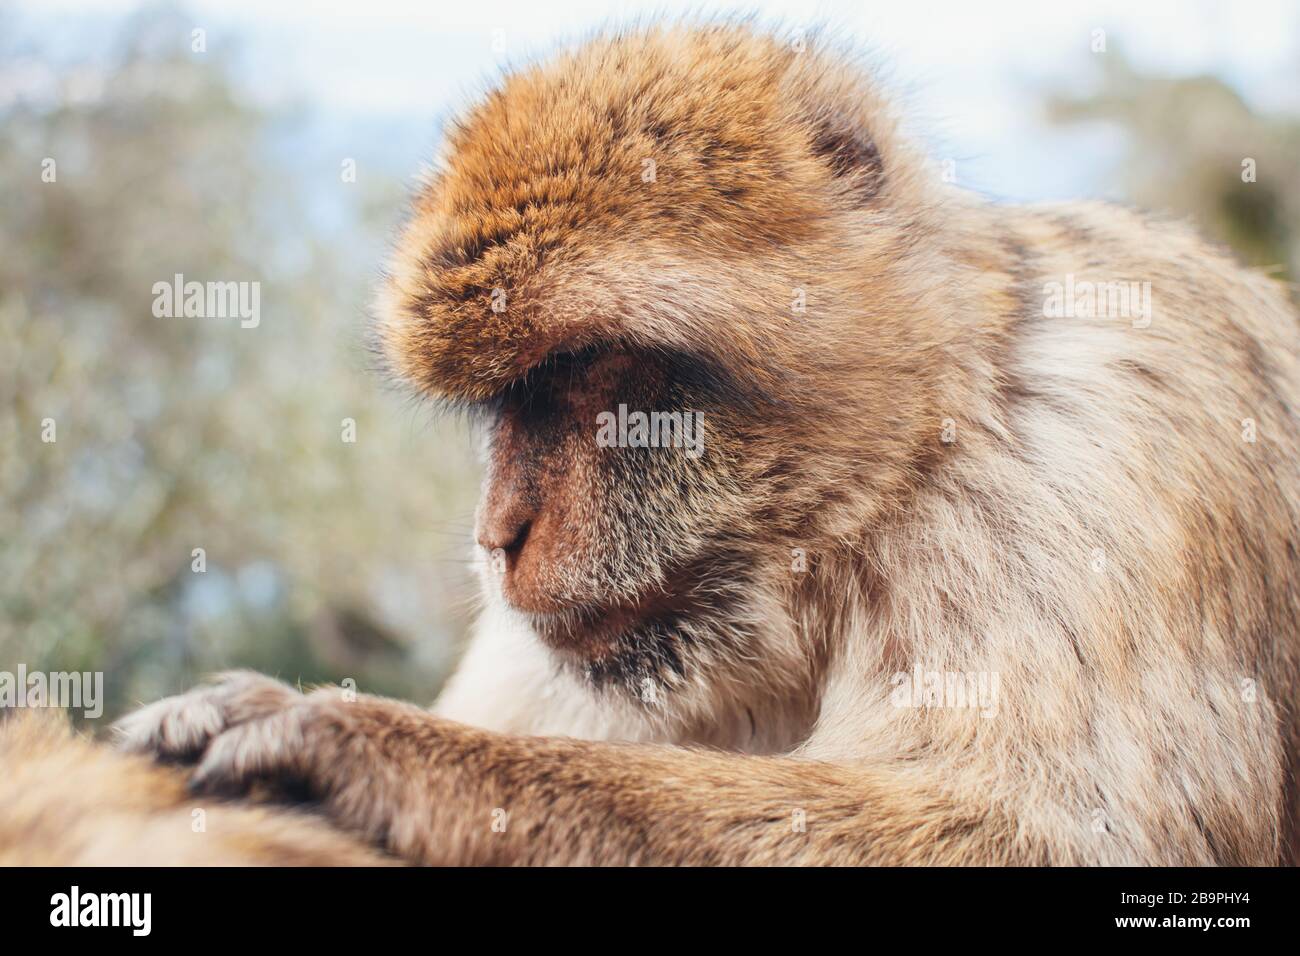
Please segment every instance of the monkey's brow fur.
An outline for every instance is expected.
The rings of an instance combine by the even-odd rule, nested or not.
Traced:
[[[390,369],[420,393],[448,402],[492,403],[562,355],[585,357],[574,417],[530,436],[510,407],[492,407],[488,489],[524,482],[537,510],[527,548],[549,550],[529,581],[581,610],[526,617],[486,578],[487,608],[463,661],[432,715],[378,699],[329,710],[329,744],[305,740],[326,814],[414,862],[1277,864],[1297,854],[1300,657],[1300,356],[1296,312],[1279,285],[1239,266],[1183,226],[1098,202],[1025,207],[993,205],[952,186],[905,140],[877,83],[817,35],[795,46],[741,24],[683,25],[610,34],[511,75],[452,127],[445,156],[415,198],[376,305],[375,340]],[[587,415],[627,390],[650,398],[720,382],[704,457],[595,455]],[[572,632],[683,578],[712,585],[721,559],[739,568],[708,613],[614,622],[603,644]],[[930,677],[997,676],[995,706],[978,709],[905,693]],[[1101,288],[1105,306],[1052,311],[1051,288]],[[1106,298],[1116,283],[1138,283],[1133,315]],[[482,823],[493,806],[526,821],[495,833]],[[100,789],[149,787],[106,767]]]

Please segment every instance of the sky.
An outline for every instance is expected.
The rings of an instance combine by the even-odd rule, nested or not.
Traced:
[[[1227,79],[1258,109],[1300,113],[1300,0],[1141,0],[938,2],[689,2],[489,0],[371,0],[338,3],[304,0],[198,0],[185,5],[212,44],[239,40],[247,95],[270,105],[307,102],[317,110],[320,136],[364,136],[370,145],[384,144],[393,162],[408,165],[432,154],[440,124],[510,64],[525,62],[608,23],[695,12],[750,11],[788,31],[822,22],[872,52],[917,134],[937,156],[956,160],[959,182],[999,198],[1018,200],[1072,198],[1082,194],[1105,195],[1123,144],[1116,133],[1103,129],[1047,129],[1039,106],[1047,89],[1086,90],[1100,72],[1090,49],[1095,29],[1105,30],[1108,49],[1121,48],[1137,67],[1177,75],[1212,73]],[[28,0],[15,6],[37,29],[79,33],[146,5],[125,0]]]

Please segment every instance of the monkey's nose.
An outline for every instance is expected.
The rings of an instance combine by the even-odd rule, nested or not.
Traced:
[[[488,552],[494,553],[499,550],[512,557],[521,550],[527,538],[531,525],[531,517],[506,514],[499,517],[485,518],[480,524],[477,535],[478,544]]]
[[[479,545],[492,556],[497,571],[504,572],[510,569],[524,546],[538,513],[539,497],[515,475],[505,475],[502,480],[491,483],[477,516],[476,538]],[[510,560],[508,564],[496,560],[502,555]]]

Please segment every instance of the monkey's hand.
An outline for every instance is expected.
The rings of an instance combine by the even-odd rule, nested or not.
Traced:
[[[231,671],[213,677],[204,685],[183,694],[163,699],[131,713],[117,722],[113,728],[119,748],[131,752],[149,754],[166,760],[191,761],[203,754],[211,741],[232,727],[249,723],[285,711],[304,698],[300,692],[281,682],[250,671]]]
[[[456,726],[413,705],[351,692],[339,687],[324,687],[305,694],[279,681],[249,672],[228,672],[187,693],[159,701],[125,717],[114,726],[121,748],[172,761],[197,762],[189,783],[194,792],[237,797],[255,787],[308,798],[339,825],[365,833],[378,843],[392,843],[394,827],[427,805],[427,769]],[[398,845],[389,848],[413,861],[430,859],[425,846]]]

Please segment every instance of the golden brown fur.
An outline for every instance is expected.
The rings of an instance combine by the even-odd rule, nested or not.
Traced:
[[[187,772],[180,768],[167,768],[140,757],[120,754],[73,733],[63,717],[32,710],[0,722],[0,860],[0,866],[211,865],[386,865],[393,861],[318,818],[273,807],[240,806],[190,795],[186,789]],[[196,830],[195,810],[203,810],[202,830]]]
[[[379,308],[378,341],[393,370],[428,395],[473,409],[483,419],[488,475],[479,526],[488,607],[463,664],[432,714],[408,705],[325,690],[306,695],[242,674],[139,712],[123,728],[130,747],[198,759],[199,783],[223,789],[285,778],[309,786],[327,813],[408,859],[427,862],[1264,864],[1294,859],[1296,811],[1300,492],[1300,364],[1295,313],[1279,288],[1199,241],[1188,228],[1097,203],[1024,208],[991,205],[949,187],[905,144],[873,84],[834,50],[793,47],[739,26],[660,28],[604,38],[513,76],[458,124],[400,239]],[[696,462],[671,449],[595,448],[595,414],[619,406],[703,409],[708,451]],[[1046,288],[1064,281],[1150,282],[1150,323],[1115,314],[1048,316]],[[898,674],[997,675],[994,707],[897,706]]]

